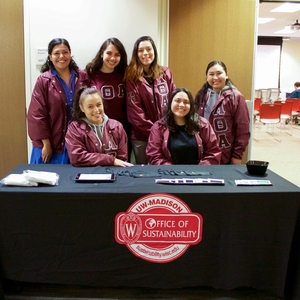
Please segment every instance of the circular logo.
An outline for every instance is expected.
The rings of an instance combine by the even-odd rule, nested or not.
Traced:
[[[115,219],[115,238],[118,243],[125,244],[130,251],[139,258],[152,262],[160,263],[164,263],[172,261],[178,258],[185,253],[189,246],[199,243],[202,238],[202,216],[196,213],[192,213],[189,207],[179,198],[169,194],[159,193],[154,193],[142,197],[137,200],[130,206],[126,212],[122,212],[117,215]]]

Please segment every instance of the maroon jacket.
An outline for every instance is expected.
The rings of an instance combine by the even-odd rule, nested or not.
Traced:
[[[250,136],[250,121],[248,109],[245,99],[241,93],[236,88],[223,90],[211,112],[209,120],[217,136],[219,145],[222,151],[221,164],[230,164],[231,160],[231,157],[242,159],[243,154],[248,144]],[[198,106],[198,112],[200,116],[204,116],[204,109],[210,93],[210,88],[203,99],[199,99],[199,91],[195,97],[195,101]]]
[[[169,165],[174,163],[171,157],[171,154],[168,148],[168,143],[170,132],[164,120],[160,120],[155,122],[151,130],[146,150],[146,153],[148,158],[149,164],[158,165]],[[209,122],[205,118],[200,117],[201,127],[199,128],[199,132],[195,135],[198,146],[198,164],[201,165],[220,164],[221,155],[221,151],[218,145],[216,136]]]
[[[71,164],[75,166],[84,166],[113,165],[115,157],[126,162],[128,158],[127,141],[127,136],[121,123],[116,120],[108,119],[107,123],[104,126],[102,142],[100,142],[93,130],[84,120],[74,121],[69,124],[65,139],[67,149]]]
[[[27,115],[28,127],[28,133],[32,141],[33,146],[39,148],[43,147],[42,139],[50,139],[52,150],[57,153],[62,153],[63,151],[64,141],[67,125],[66,97],[62,87],[57,78],[51,74],[51,70],[48,70],[40,75],[37,80],[33,92]],[[88,76],[83,70],[77,70],[77,77],[75,85],[75,94],[81,86],[88,86]]]
[[[154,80],[154,96],[153,93],[152,87],[143,77],[142,81],[136,80],[134,81],[130,80],[126,82],[127,104],[127,115],[129,123],[131,123],[131,128],[130,139],[136,140],[147,141],[150,133],[150,130],[154,122],[158,120],[162,117],[167,105],[169,95],[175,88],[171,71],[167,68],[163,66],[163,74],[158,78]]]
[[[95,87],[100,91],[102,96],[105,114],[110,118],[117,120],[123,124],[123,126],[127,126],[126,101],[125,84],[123,80],[124,74],[123,74],[115,70],[111,73],[105,73],[98,71],[90,75],[90,85]]]

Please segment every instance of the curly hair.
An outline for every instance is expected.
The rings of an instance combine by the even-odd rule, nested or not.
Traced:
[[[170,95],[166,112],[163,118],[167,125],[170,131],[175,132],[177,132],[178,128],[174,118],[174,115],[171,109],[173,99],[177,93],[182,92],[186,93],[189,99],[190,105],[190,111],[185,117],[186,122],[185,126],[185,130],[188,134],[193,135],[197,132],[199,132],[199,130],[201,126],[199,117],[196,111],[195,103],[193,97],[191,93],[187,88],[183,87],[179,87],[179,88],[174,89]]]
[[[53,38],[48,45],[48,55],[52,55],[51,54],[52,52],[54,47],[61,44],[65,44],[71,53],[71,49],[69,43],[66,39],[62,38]],[[42,73],[49,70],[49,69],[54,68],[54,66],[52,62],[49,58],[49,56],[48,57],[46,61],[42,66],[40,72]],[[73,59],[72,57],[69,66],[69,68],[75,70],[76,72],[79,68]]]
[[[114,68],[124,74],[127,66],[127,54],[125,49],[124,46],[119,39],[112,37],[114,38],[108,38],[108,39],[104,41],[96,55],[92,61],[86,65],[86,71],[89,76],[97,71],[102,68],[103,62],[103,58],[102,56],[107,47],[111,44],[115,46],[117,49],[121,57],[119,64]]]
[[[75,96],[74,101],[72,108],[72,119],[75,120],[79,120],[83,117],[85,117],[85,114],[81,111],[80,106],[87,95],[98,94],[101,99],[102,99],[101,93],[100,92],[97,88],[93,87],[81,87],[77,92]]]

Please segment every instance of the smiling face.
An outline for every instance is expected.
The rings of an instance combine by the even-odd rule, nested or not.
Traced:
[[[66,69],[68,68],[71,61],[71,53],[68,47],[64,44],[59,44],[54,47],[51,53],[50,55],[49,53],[49,59],[53,64],[55,68],[57,71],[61,71]]]
[[[227,73],[225,71],[221,65],[217,64],[208,69],[207,76],[207,81],[214,91],[219,93],[225,86],[226,85],[226,81],[228,77]]]
[[[184,125],[185,123],[185,117],[190,111],[190,101],[188,96],[185,92],[181,91],[180,91],[173,97],[171,105],[171,111],[172,111],[174,115],[174,119],[177,125]]]
[[[103,123],[103,119],[104,109],[102,100],[99,94],[97,93],[93,93],[95,94],[89,94],[85,96],[80,104],[80,108],[81,110],[85,115],[88,120],[94,124],[99,125]]]
[[[114,69],[119,63],[121,59],[121,56],[119,52],[116,47],[112,44],[109,44],[105,50],[104,50],[102,55],[101,56],[103,59],[103,64],[101,68],[101,71],[105,73],[110,73],[114,71]]]
[[[148,71],[151,64],[154,61],[155,55],[153,47],[150,41],[149,40],[145,40],[140,42],[138,48],[138,56],[139,60],[143,66],[144,71]]]

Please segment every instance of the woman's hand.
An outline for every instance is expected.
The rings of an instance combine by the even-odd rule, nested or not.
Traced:
[[[49,139],[46,139],[42,140],[43,144],[42,153],[42,157],[41,157],[43,162],[45,163],[49,162],[50,158],[51,160],[52,154],[52,148],[50,142],[50,140]]]
[[[114,166],[129,167],[133,166],[134,165],[128,162],[123,161],[119,159],[115,158],[114,162]]]

